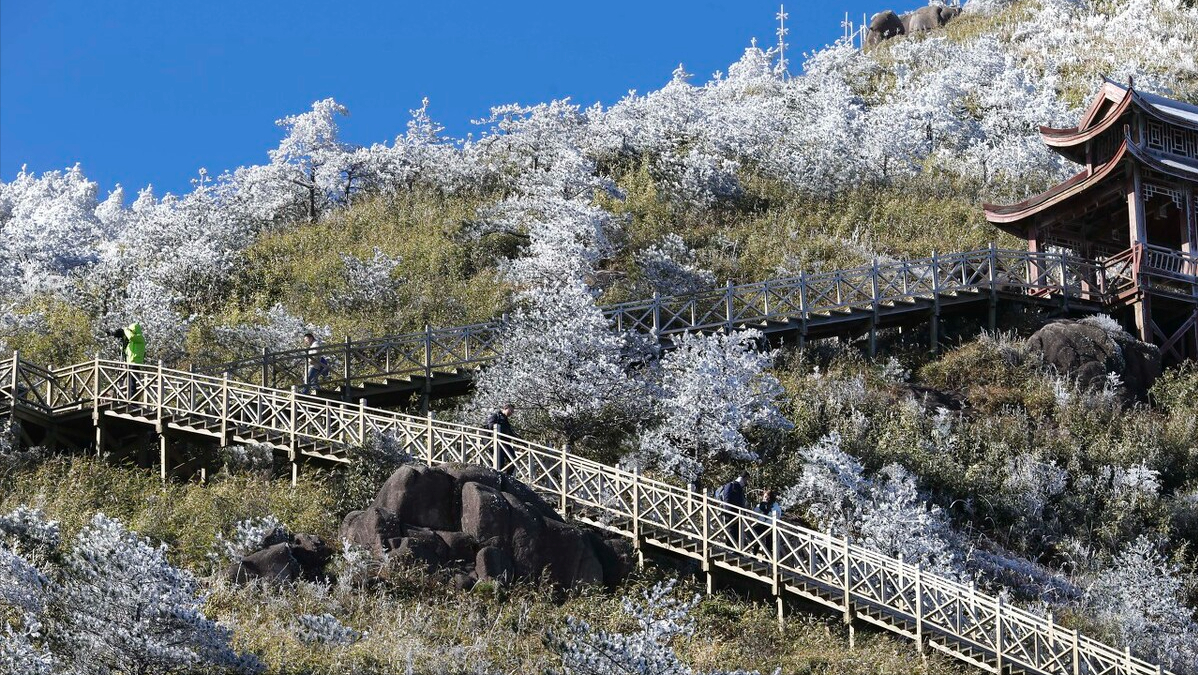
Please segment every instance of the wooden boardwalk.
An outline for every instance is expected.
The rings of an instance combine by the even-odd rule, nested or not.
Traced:
[[[1143,675],[1164,673],[1161,667],[1062,627],[1049,616],[1034,615],[958,581],[929,574],[916,565],[870,551],[842,539],[721,503],[684,489],[548,447],[486,430],[264,387],[222,377],[98,360],[51,371],[25,362],[16,354],[0,363],[0,415],[13,416],[27,426],[81,427],[84,436],[94,433],[94,449],[104,447],[106,429],[114,419],[155,429],[159,433],[160,467],[165,481],[170,466],[168,436],[175,434],[213,438],[219,443],[250,442],[267,444],[290,459],[294,478],[302,460],[353,462],[352,448],[377,433],[393,436],[414,459],[433,465],[459,461],[507,469],[577,520],[631,539],[636,550],[658,549],[696,559],[708,574],[720,569],[759,584],[776,598],[780,621],[785,597],[805,598],[841,613],[847,623],[867,622],[915,641],[920,650],[934,649],[990,672],[1068,675]],[[501,444],[511,447],[511,466],[501,466]]]
[[[750,283],[683,296],[662,296],[604,307],[604,311],[614,328],[654,334],[669,347],[670,336],[689,331],[711,332],[758,328],[775,344],[784,341],[800,345],[815,338],[867,336],[869,352],[874,353],[878,329],[927,324],[932,346],[939,345],[941,317],[969,312],[988,313],[991,329],[999,302],[1041,305],[1063,310],[1100,311],[1116,303],[1135,286],[1139,264],[1148,257],[1119,256],[1102,265],[1064,254],[990,249],[906,261],[877,262],[871,266]],[[334,364],[332,376],[323,382],[322,395],[349,401],[365,398],[373,405],[385,406],[465,393],[475,370],[498,356],[502,323],[498,321],[405,334],[325,345],[317,352]],[[305,349],[269,352],[232,362],[197,368],[197,372],[237,379],[276,388],[302,385],[308,365]],[[1198,303],[1198,262],[1171,259],[1159,261]]]

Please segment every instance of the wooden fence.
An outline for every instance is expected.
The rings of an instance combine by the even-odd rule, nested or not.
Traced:
[[[288,454],[294,468],[301,455],[339,462],[353,462],[352,448],[381,433],[394,438],[413,458],[434,465],[452,462],[479,464],[508,470],[580,521],[631,538],[635,548],[656,547],[699,560],[705,570],[722,569],[765,584],[777,598],[796,595],[843,613],[845,620],[871,623],[991,672],[1024,672],[1081,675],[1160,674],[1162,668],[1054,623],[1053,619],[1014,607],[967,584],[928,573],[918,566],[868,550],[843,539],[728,505],[687,490],[545,446],[482,429],[323,399],[231,380],[162,368],[98,360],[51,371],[25,362],[16,354],[0,364],[0,411],[44,422],[90,410],[98,428],[106,417],[119,417],[157,427],[217,438],[221,442],[264,442]]]
[[[661,338],[688,331],[725,331],[783,323],[801,326],[850,310],[878,311],[882,307],[902,302],[929,301],[966,292],[1032,300],[1059,299],[1065,306],[1071,301],[1107,303],[1135,285],[1135,256],[1117,257],[1105,265],[1061,253],[1031,253],[1027,251],[991,248],[913,260],[874,263],[868,266],[747,283],[688,295],[662,296],[604,307],[604,312],[615,330],[649,332]],[[346,387],[389,378],[422,377],[429,382],[436,374],[481,366],[499,355],[502,322],[498,321],[419,332],[324,345],[310,355],[323,357],[336,366],[331,380]],[[235,379],[281,388],[303,383],[310,354],[305,348],[270,352],[235,361],[197,368],[197,372],[218,375],[226,372]]]

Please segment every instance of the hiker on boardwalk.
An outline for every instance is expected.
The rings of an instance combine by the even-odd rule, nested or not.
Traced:
[[[716,492],[716,499],[728,505],[742,509],[747,507],[746,494],[748,486],[748,474],[742,471],[736,479],[720,487]],[[731,514],[725,514],[724,519],[727,534],[730,544],[737,548],[741,545],[741,531],[738,516]]]
[[[514,410],[514,405],[507,403],[491,413],[486,422],[485,427],[503,436],[516,437],[510,422],[510,417]],[[501,439],[498,445],[498,468],[505,474],[510,476],[514,470],[515,457],[510,443]]]
[[[126,364],[137,365],[144,364],[145,350],[145,341],[143,331],[139,322],[133,322],[129,326],[112,330],[109,334],[121,341],[124,360]],[[130,400],[135,397],[138,387],[138,380],[132,372],[127,372],[127,389]]]
[[[759,514],[760,523],[753,526],[754,531],[759,550],[768,554],[772,548],[772,541],[768,538],[770,527],[775,519],[782,519],[782,508],[778,502],[776,492],[772,489],[765,489],[761,499],[753,509]]]
[[[319,354],[321,345],[312,332],[303,334],[307,369],[303,387],[299,388],[302,394],[310,394],[314,392],[321,378],[328,375],[328,359]]]

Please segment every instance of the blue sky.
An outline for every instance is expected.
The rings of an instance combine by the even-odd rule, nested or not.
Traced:
[[[485,116],[490,106],[509,102],[534,103],[569,96],[576,104],[613,103],[630,89],[644,91],[662,86],[680,61],[700,80],[736,60],[752,38],[773,45],[777,1],[722,2],[494,2],[233,2],[4,0],[0,5],[0,180],[12,180],[24,163],[35,173],[81,163],[86,174],[100,183],[102,194],[121,182],[130,193],[151,182],[158,191],[184,191],[200,166],[214,173],[241,165],[264,162],[281,135],[273,120],[308,109],[313,100],[333,96],[352,112],[341,124],[345,140],[364,144],[392,139],[404,131],[409,112],[427,95],[432,115],[457,137],[475,129],[468,121]],[[837,3],[789,3],[790,43],[795,56],[836,40],[845,11],[856,17],[883,7],[876,1],[848,0]]]

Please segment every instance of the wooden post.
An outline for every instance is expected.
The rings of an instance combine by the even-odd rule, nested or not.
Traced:
[[[702,490],[701,499],[702,523],[702,567],[706,577],[706,593],[711,596],[713,589],[713,581],[710,567],[710,553],[709,500],[706,490]]]
[[[292,482],[292,486],[295,487],[297,482],[297,409],[298,405],[297,398],[297,389],[294,384],[290,388],[289,415],[289,459],[291,464]]]
[[[848,627],[850,639],[850,649],[855,648],[855,631],[853,623],[853,612],[851,602],[851,568],[849,543],[846,535],[842,542],[842,551],[843,573],[842,588],[845,606],[844,609],[844,622]]]
[[[560,451],[559,461],[560,471],[560,496],[559,509],[560,513],[564,518],[567,510],[568,488],[568,476],[567,455],[564,444]]]
[[[1081,675],[1079,645],[1079,632],[1075,629],[1071,631],[1072,668],[1072,675]]]
[[[652,311],[653,331],[654,335],[660,337],[661,333],[660,306],[660,295],[658,291],[654,291],[652,306]]]
[[[99,401],[101,388],[100,383],[100,364],[98,354],[94,357],[93,370],[92,414],[95,436],[95,448],[97,457],[102,456],[103,444],[102,422],[99,410]],[[15,390],[14,388],[13,395],[14,413],[15,411]]]
[[[492,468],[496,471],[500,471],[500,448],[499,433],[497,427],[499,425],[492,425]]]
[[[783,605],[781,593],[779,558],[779,541],[778,520],[776,512],[771,512],[771,538],[772,590],[775,597],[778,627],[780,631],[784,629],[783,618]]]
[[[933,251],[931,259],[931,264],[933,288],[933,311],[930,322],[929,329],[930,349],[931,353],[935,354],[939,352],[939,327],[941,310],[940,283],[939,276],[940,270],[939,257],[937,252]]]
[[[804,271],[800,271],[799,276],[799,309],[800,329],[799,348],[801,352],[805,346],[807,334],[808,308],[806,294],[806,279]]]
[[[1003,617],[1003,601],[1001,595],[996,597],[995,612],[995,637],[996,659],[996,673],[1002,674],[1004,668],[1003,649],[1004,638],[1002,621]]]
[[[733,317],[734,313],[733,306],[733,285],[730,279],[726,281],[725,302],[725,310],[726,314],[725,329],[726,334],[730,334],[733,330]]]
[[[997,297],[996,283],[997,275],[997,252],[995,242],[990,242],[989,247],[988,276],[989,296],[988,326],[991,332],[996,331]]]
[[[433,464],[433,455],[434,435],[433,418],[431,412],[426,412],[426,441],[425,446],[426,462],[430,468]]]
[[[262,358],[261,377],[261,386],[266,387],[273,386],[270,377],[270,353],[267,347],[263,347],[261,351]]]
[[[220,443],[222,447],[228,447],[228,420],[229,412],[228,407],[229,385],[229,374],[227,370],[222,374],[221,397]]]
[[[923,637],[923,629],[922,625],[923,621],[922,584],[922,564],[918,562],[916,563],[914,576],[916,639],[919,653],[923,656],[926,655]]]
[[[644,559],[641,542],[640,509],[639,468],[635,467],[633,469],[631,485],[632,491],[632,527],[634,548],[637,554],[637,559],[638,567],[643,567],[644,563]]]
[[[160,430],[158,434],[159,444],[159,454],[160,476],[161,482],[165,485],[167,478],[167,444],[166,435]]]
[[[879,311],[879,270],[877,257],[873,261],[871,280],[871,305],[872,313],[869,331],[868,345],[869,357],[872,359],[876,357],[877,349],[877,327]]]
[[[156,404],[157,408],[156,413],[156,424],[160,431],[162,426],[163,418],[163,400],[164,394],[163,367],[162,360],[157,360],[157,380],[156,393],[157,399]]]
[[[424,367],[424,380],[422,402],[422,412],[428,414],[432,388],[432,330],[430,325],[425,325],[423,365]]]
[[[358,402],[358,444],[364,447],[367,441],[366,418],[366,406],[364,398],[360,398]]]

